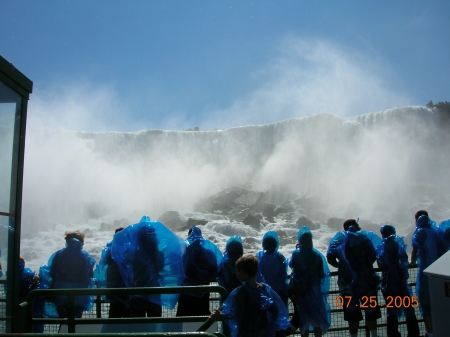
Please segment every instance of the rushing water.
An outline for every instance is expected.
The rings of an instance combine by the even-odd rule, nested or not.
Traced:
[[[247,126],[215,131],[179,131],[149,130],[131,133],[115,132],[78,132],[27,128],[23,199],[23,211],[21,253],[27,261],[27,266],[36,269],[47,261],[52,252],[64,246],[64,231],[69,230],[90,230],[84,248],[98,258],[105,244],[112,239],[113,231],[99,231],[103,223],[129,224],[138,222],[145,213],[155,220],[168,210],[178,210],[183,218],[194,217],[208,219],[208,223],[203,228],[205,237],[215,241],[222,250],[229,236],[236,235],[257,240],[247,240],[245,247],[247,253],[260,250],[260,240],[267,229],[279,229],[294,237],[297,230],[294,221],[279,219],[274,223],[265,222],[264,230],[257,231],[223,215],[192,213],[196,202],[229,186],[243,186],[251,183],[255,190],[267,191],[275,186],[280,190],[302,196],[313,196],[318,203],[310,206],[322,215],[316,218],[306,209],[298,211],[308,213],[308,218],[322,226],[313,233],[315,247],[324,252],[336,230],[326,226],[328,217],[359,217],[374,223],[391,222],[406,234],[410,229],[414,212],[421,208],[428,209],[432,218],[439,221],[450,217],[448,190],[450,185],[448,170],[450,147],[436,111],[420,107],[404,107],[344,119],[327,113],[265,125]],[[280,248],[289,257],[294,244],[290,243]],[[270,202],[280,204],[283,200],[272,195]],[[187,233],[179,232],[183,240]]]

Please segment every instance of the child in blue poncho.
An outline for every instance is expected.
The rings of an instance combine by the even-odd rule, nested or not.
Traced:
[[[446,252],[446,246],[442,238],[434,221],[429,218],[427,212],[422,210],[415,213],[416,227],[412,239],[412,243],[411,264],[414,265],[418,262],[418,270],[416,284],[416,289],[418,294],[420,310],[422,314],[427,332],[428,336],[432,336],[433,330],[431,316],[431,307],[427,276],[422,272]]]
[[[298,326],[302,337],[308,337],[309,333],[309,328],[313,327],[315,337],[319,337],[326,333],[331,323],[331,310],[327,300],[330,287],[330,272],[325,258],[320,252],[313,248],[312,234],[308,227],[304,226],[298,232],[298,248],[292,254],[289,264],[292,270],[290,278],[290,291],[294,299],[294,315],[293,322],[295,322],[294,327]]]
[[[276,291],[286,305],[287,305],[288,295],[288,279],[287,275],[288,265],[288,261],[281,252],[278,251],[279,247],[279,239],[277,233],[274,231],[269,231],[263,236],[262,245],[263,250],[258,252],[257,255],[259,262],[259,266],[258,275],[262,276],[261,280],[269,285],[272,289]],[[259,276],[257,278],[259,281]]]
[[[396,231],[393,226],[386,224],[379,229],[383,239],[382,242],[377,248],[377,262],[382,271],[382,280],[381,289],[386,302],[391,307],[386,307],[387,319],[387,337],[402,337],[398,330],[398,318],[406,315],[406,321],[408,333],[408,337],[420,337],[420,331],[413,306],[403,306],[395,307],[391,302],[398,296],[403,299],[406,297],[412,300],[412,292],[408,283],[409,273],[409,268],[408,257],[406,251],[407,247],[402,238],[396,235]]]
[[[243,255],[243,247],[242,240],[240,236],[233,236],[229,238],[226,244],[226,248],[224,254],[224,264],[222,269],[218,277],[218,283],[227,290],[228,294],[229,294],[236,288],[242,284],[237,277],[235,264],[238,259]]]
[[[228,297],[224,303],[222,311],[217,309],[211,314],[210,318],[216,321],[220,320],[224,320],[231,330],[233,337],[267,337],[284,336],[284,330],[290,326],[288,310],[282,300],[270,286],[264,283],[257,283],[255,279],[258,268],[258,259],[252,255],[244,255],[236,261],[236,272],[238,277],[243,284],[234,290]]]

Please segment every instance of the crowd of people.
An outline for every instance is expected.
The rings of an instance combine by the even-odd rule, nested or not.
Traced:
[[[312,233],[307,226],[298,231],[296,248],[288,260],[279,250],[280,242],[276,231],[268,231],[262,238],[262,250],[255,255],[245,254],[242,239],[234,235],[228,240],[223,254],[213,242],[204,238],[199,227],[194,226],[189,230],[187,239],[183,240],[161,223],[144,216],[138,224],[116,229],[112,241],[107,244],[97,265],[93,257],[83,250],[84,234],[78,231],[65,233],[66,247],[52,254],[47,265],[40,267],[39,275],[24,267],[25,261],[20,261],[23,272],[21,298],[38,285],[42,289],[79,288],[150,288],[172,286],[192,286],[207,285],[216,280],[229,294],[221,309],[210,311],[209,292],[173,294],[146,293],[129,295],[107,295],[102,298],[110,304],[109,317],[162,317],[162,306],[172,310],[177,306],[176,316],[208,316],[213,320],[224,320],[233,336],[286,336],[299,333],[303,337],[308,337],[311,331],[316,337],[326,334],[331,324],[331,309],[327,299],[330,289],[330,265],[338,269],[337,283],[344,313],[344,320],[348,322],[350,336],[357,336],[363,311],[371,337],[377,337],[377,321],[382,315],[377,301],[379,289],[387,302],[397,296],[414,298],[408,282],[410,265],[418,265],[416,292],[428,337],[433,337],[430,299],[427,278],[423,271],[450,248],[450,221],[443,222],[438,227],[425,210],[415,213],[416,228],[412,238],[412,252],[410,262],[406,252],[406,245],[393,226],[386,224],[380,228],[381,238],[373,232],[362,230],[356,219],[348,219],[343,224],[343,229],[332,238],[325,256],[313,247]],[[399,337],[398,319],[405,316],[409,337],[420,337],[418,321],[412,306],[386,306],[387,337]],[[68,299],[64,295],[46,299],[47,305],[36,305],[35,316],[40,317],[68,317]],[[80,318],[83,312],[92,308],[95,299],[91,296],[75,296],[75,316]],[[289,317],[288,306],[289,299],[293,304],[294,314]],[[381,270],[381,278],[374,270],[375,261]],[[41,331],[37,325],[35,331]]]

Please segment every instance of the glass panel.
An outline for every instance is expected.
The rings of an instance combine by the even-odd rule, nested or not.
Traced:
[[[2,267],[2,276],[0,279],[0,309],[0,332],[5,332],[6,317],[8,316],[6,308],[9,302],[5,302],[4,283],[5,285],[8,266],[8,251],[13,251],[14,245],[14,237],[10,234],[14,233],[14,222],[13,224],[16,192],[11,190],[12,184],[12,176],[17,177],[17,172],[13,172],[17,169],[17,153],[14,153],[15,146],[14,141],[15,124],[16,120],[20,121],[21,97],[15,92],[0,81],[0,260]]]
[[[20,106],[20,96],[0,82],[0,212],[9,213],[10,207],[10,194],[11,182],[12,158],[14,135],[14,126],[16,111]]]

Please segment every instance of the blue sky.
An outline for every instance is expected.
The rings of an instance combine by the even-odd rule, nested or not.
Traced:
[[[201,130],[223,129],[239,125],[261,124],[326,112],[342,116],[351,116],[406,105],[424,105],[429,101],[450,101],[450,38],[450,2],[446,1],[249,1],[88,1],[84,0],[26,1],[0,0],[0,54],[14,65],[34,82],[34,90],[29,103],[28,125],[91,131],[135,131],[147,129],[168,129],[181,130],[198,126]]]

